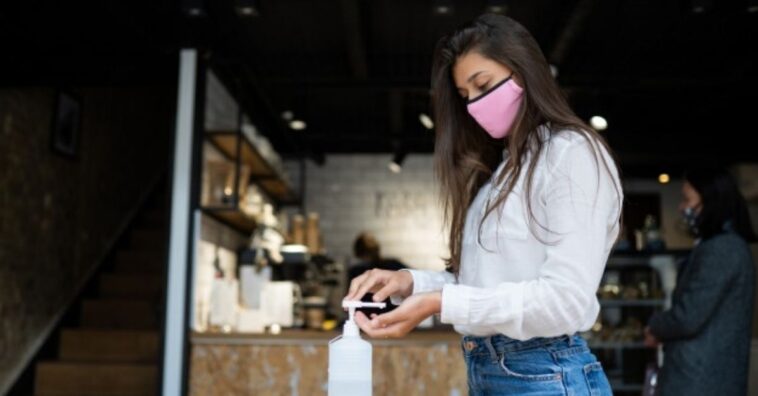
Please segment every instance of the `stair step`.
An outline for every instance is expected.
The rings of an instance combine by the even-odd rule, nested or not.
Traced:
[[[78,329],[64,329],[61,333],[60,351],[59,353],[60,359],[67,361],[84,361],[146,363],[157,362],[159,354],[159,335],[157,331],[153,331]]]
[[[133,248],[147,249],[154,250],[159,250],[165,247],[167,242],[167,236],[165,230],[161,229],[137,229],[131,234],[130,245]]]
[[[161,274],[165,265],[164,258],[164,253],[156,251],[132,250],[125,250],[117,253],[115,260],[115,264],[114,271],[118,273],[147,273],[151,272]]]
[[[154,395],[158,394],[158,369],[156,365],[134,364],[116,364],[65,362],[41,362],[36,365],[35,388],[35,394],[39,396],[67,395],[88,396],[121,396]]]
[[[164,288],[164,282],[162,276],[150,274],[100,274],[99,285],[100,297],[113,298],[157,299],[161,294]]]
[[[103,299],[99,300],[85,300],[82,304],[82,326],[87,328],[110,329],[153,329],[158,327],[158,320],[159,312],[157,303],[147,301],[131,300],[109,299]]]

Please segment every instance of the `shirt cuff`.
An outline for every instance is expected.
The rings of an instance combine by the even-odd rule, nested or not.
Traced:
[[[464,285],[448,284],[443,286],[441,296],[441,303],[440,322],[447,324],[467,325],[469,323],[470,305],[472,288]]]

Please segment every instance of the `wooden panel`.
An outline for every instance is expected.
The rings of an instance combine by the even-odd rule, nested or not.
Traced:
[[[35,394],[40,396],[55,395],[97,396],[156,395],[158,388],[158,371],[156,366],[152,365],[122,364],[44,362],[38,364],[35,381]]]
[[[159,353],[159,334],[154,331],[130,331],[79,329],[66,329],[61,332],[60,359],[67,361],[112,362],[148,363],[157,361]]]
[[[159,314],[156,303],[144,301],[118,300],[84,300],[82,307],[82,326],[87,328],[130,329],[152,329],[158,327],[158,318]]]
[[[99,292],[101,297],[112,298],[156,299],[161,295],[165,287],[165,283],[162,276],[147,274],[111,274],[105,273],[100,275],[99,284]]]

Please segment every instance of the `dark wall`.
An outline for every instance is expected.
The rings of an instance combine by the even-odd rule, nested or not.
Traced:
[[[51,149],[51,125],[58,91],[46,88],[0,89],[0,392],[29,355],[66,304],[76,293],[89,272],[102,256],[151,184],[169,165],[169,144],[173,129],[176,90],[173,86],[152,87],[82,88],[72,90],[81,99],[82,111],[78,153],[72,158],[60,155]]]

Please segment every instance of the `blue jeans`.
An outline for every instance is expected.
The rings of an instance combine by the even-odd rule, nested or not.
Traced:
[[[502,335],[486,337],[463,336],[462,347],[468,371],[469,396],[529,395],[550,396],[556,395],[573,396],[587,395],[596,396],[612,395],[610,385],[600,363],[590,351],[585,340],[579,335],[548,338],[535,338],[525,341],[514,340]]]

